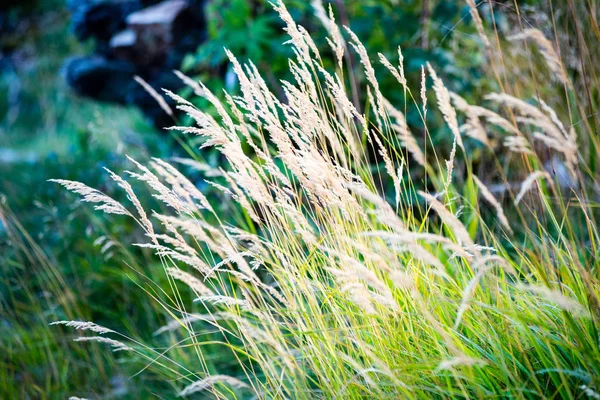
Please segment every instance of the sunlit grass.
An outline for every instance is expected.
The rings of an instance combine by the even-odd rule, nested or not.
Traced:
[[[382,96],[367,51],[349,30],[346,36],[330,28],[332,48],[356,52],[367,78],[365,115],[357,110],[347,95],[340,64],[337,71],[326,71],[308,33],[293,21],[281,3],[276,4],[297,55],[289,64],[296,81],[283,83],[285,102],[272,93],[253,65],[242,66],[230,55],[242,94],[222,102],[204,86],[195,88],[217,109],[217,119],[170,93],[196,125],[173,129],[201,137],[202,146],[219,149],[227,163],[218,168],[195,163],[214,187],[238,205],[226,215],[173,166],[155,158],[146,166],[133,161],[128,180],[143,182],[169,211],[149,212],[126,179],[107,171],[130,200],[122,205],[103,193],[81,183],[56,180],[102,212],[133,218],[145,233],[138,246],[155,251],[164,268],[164,275],[147,275],[139,287],[162,308],[169,321],[152,342],[107,331],[97,341],[132,354],[165,373],[182,396],[206,391],[218,398],[490,398],[562,398],[595,397],[600,359],[597,326],[599,311],[595,170],[586,166],[595,145],[595,132],[562,121],[583,119],[574,106],[568,116],[553,111],[554,99],[524,100],[508,86],[471,106],[449,91],[431,65],[423,66],[426,88],[409,88],[404,78],[402,55],[387,67],[406,96],[405,104],[391,105]],[[450,148],[436,148],[411,133],[400,110],[417,107],[424,123],[418,128],[428,136],[425,113],[439,113],[447,124]],[[536,33],[543,60],[571,97],[578,98],[559,58]],[[482,147],[490,164],[485,171],[472,164],[470,150]],[[499,66],[502,54],[490,40],[484,40],[493,69]],[[81,320],[70,325],[92,335],[104,330]],[[503,152],[511,162],[501,161],[496,153]],[[425,179],[411,178],[417,170]]]

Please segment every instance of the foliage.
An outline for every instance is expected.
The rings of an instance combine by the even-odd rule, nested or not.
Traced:
[[[112,193],[111,184],[98,172],[103,167],[123,169],[124,151],[139,157],[147,154],[168,155],[173,145],[168,136],[153,131],[135,111],[81,99],[70,92],[61,74],[61,67],[67,57],[83,52],[88,46],[79,44],[68,32],[69,17],[60,1],[41,2],[28,14],[29,3],[8,13],[9,21],[15,21],[14,31],[3,31],[0,40],[4,58],[0,60],[0,300],[0,340],[2,351],[0,358],[0,399],[36,398],[66,398],[84,388],[92,392],[121,397],[145,399],[153,391],[165,390],[165,384],[143,379],[145,390],[133,392],[128,378],[139,371],[135,365],[120,363],[117,357],[92,346],[84,351],[67,337],[58,335],[48,324],[56,319],[83,318],[108,321],[123,317],[142,328],[157,324],[154,310],[138,290],[140,279],[135,270],[161,268],[140,253],[119,246],[114,237],[134,237],[138,234],[133,224],[126,220],[108,222],[95,216],[83,207],[73,205],[63,192],[47,182],[49,178],[60,176],[93,182]],[[123,271],[121,262],[126,260],[132,269]]]

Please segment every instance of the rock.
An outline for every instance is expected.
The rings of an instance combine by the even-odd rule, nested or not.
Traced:
[[[64,68],[67,83],[80,95],[104,101],[126,104],[128,93],[134,85],[133,77],[136,73],[136,67],[130,63],[119,60],[108,60],[101,56],[88,56],[71,59],[67,62]]]
[[[130,29],[126,29],[118,33],[111,38],[110,44],[111,48],[129,48],[135,45],[137,39],[137,35],[134,31]]]
[[[196,46],[205,38],[198,34],[198,27],[204,25],[202,18],[198,16],[192,4],[186,0],[167,0],[155,5],[130,14],[126,19],[128,29],[135,33],[135,44],[127,58],[135,58],[137,64],[150,66],[155,65],[163,65],[168,61],[170,53],[176,48],[180,46],[179,42],[184,40],[186,36],[191,37]],[[194,48],[188,48],[189,52]]]
[[[190,5],[187,0],[166,0],[156,5],[148,7],[140,11],[130,14],[127,18],[127,24],[131,27],[135,29],[135,27],[158,26],[164,26],[171,30],[171,26],[180,15],[184,11],[190,7]]]
[[[73,29],[77,37],[81,40],[85,40],[89,38],[95,38],[99,46],[104,50],[106,46],[114,34],[125,28],[126,24],[126,18],[129,14],[143,8],[139,0],[117,0],[101,2],[97,1],[84,0],[82,1],[72,1],[71,7],[73,10],[72,23]]]
[[[135,58],[136,53],[135,48],[137,41],[137,34],[133,30],[129,29],[125,29],[112,37],[109,43],[109,45],[111,52],[116,58],[130,61],[135,63],[136,56]]]
[[[193,51],[206,39],[206,26],[204,18],[204,0],[69,0],[70,7],[73,11],[73,24],[75,31],[80,39],[95,38],[97,46],[95,55],[71,60],[65,65],[65,73],[68,84],[81,95],[104,101],[115,102],[122,104],[133,104],[141,108],[145,115],[157,126],[161,127],[173,123],[152,98],[132,79],[136,75],[141,76],[158,91],[163,87],[176,91],[182,84],[172,74],[172,69],[178,69],[184,56]]]
[[[120,60],[111,60],[97,55],[72,59],[68,61],[64,68],[67,82],[79,95],[92,98],[101,101],[117,103],[125,105],[133,105],[141,109],[147,118],[159,129],[173,124],[173,120],[165,113],[151,96],[133,79],[139,72],[133,64]],[[159,94],[163,87],[178,91],[183,85],[171,72],[170,74],[157,74],[153,76],[142,76]],[[165,99],[173,107],[174,105],[171,99]]]

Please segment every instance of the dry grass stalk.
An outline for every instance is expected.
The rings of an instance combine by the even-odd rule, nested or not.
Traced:
[[[540,30],[534,28],[524,29],[523,32],[512,36],[507,39],[515,41],[520,40],[531,40],[536,43],[546,62],[551,71],[554,73],[554,77],[566,85],[570,85],[568,75],[560,57],[555,50],[554,46],[544,35]],[[472,1],[474,0],[467,0]]]
[[[92,342],[104,343],[108,344],[112,347],[114,352],[123,351],[133,351],[133,349],[125,344],[117,340],[112,339],[100,336],[85,336],[74,339],[75,342],[94,341]]]
[[[218,384],[225,384],[232,387],[237,389],[242,388],[247,388],[250,386],[236,378],[230,376],[224,375],[214,375],[193,383],[187,386],[181,391],[179,393],[180,397],[188,396],[194,393],[197,393],[209,389]]]
[[[454,357],[443,361],[438,364],[436,371],[450,370],[459,367],[485,366],[487,363],[486,361],[465,356],[460,356],[458,357]]]
[[[450,128],[459,147],[464,151],[464,147],[461,136],[457,118],[456,112],[451,103],[450,93],[430,64],[427,64],[429,74],[432,78],[434,82],[433,88],[436,95],[439,108],[442,113],[447,124]]]
[[[552,178],[548,172],[544,171],[535,171],[529,175],[523,182],[517,195],[515,198],[515,204],[518,205],[528,191],[532,189],[534,184],[541,178],[546,178],[549,183],[553,184]]]
[[[195,292],[197,296],[213,296],[214,294],[212,290],[211,290],[201,281],[188,273],[177,268],[170,267],[165,271],[172,277],[184,283],[188,286]]]
[[[390,72],[394,77],[401,85],[405,91],[408,91],[407,81],[406,80],[402,63],[402,53],[399,47],[400,63],[398,68],[394,67],[384,55],[380,53],[378,55],[380,61]]]
[[[108,214],[112,214],[132,216],[130,212],[121,204],[105,194],[82,183],[78,182],[59,179],[50,179],[49,181],[60,184],[68,190],[81,195],[82,201],[86,202],[95,203],[94,209],[97,210],[102,211]]]
[[[543,131],[534,133],[534,138],[545,144],[548,147],[560,152],[564,155],[567,167],[573,178],[577,175],[576,170],[578,163],[578,153],[577,138],[574,130],[567,132],[563,125],[559,120],[554,110],[541,100],[539,102],[544,111],[520,99],[505,93],[494,93],[486,96],[487,99],[511,108],[520,114],[516,119],[519,123],[536,127]],[[525,150],[524,143],[513,140],[511,144]]]
[[[181,318],[169,321],[166,325],[162,326],[153,333],[154,336],[160,335],[166,332],[171,332],[176,330],[182,327],[188,327],[192,324],[198,321],[204,321],[213,322],[220,318],[225,318],[221,313],[213,313],[211,314],[206,314],[202,315],[194,314],[187,315]]]
[[[455,93],[450,92],[450,96],[457,109],[465,113],[466,113],[467,119],[466,123],[460,126],[460,131],[465,133],[469,136],[485,144],[487,147],[491,147],[486,130],[482,124],[479,117],[483,114],[477,107],[469,105],[464,99]]]
[[[452,177],[457,144],[464,152],[464,146],[462,140],[455,110],[451,104],[449,92],[430,64],[428,62],[427,66],[430,74],[434,82],[433,88],[436,95],[439,108],[442,113],[447,124],[450,128],[454,138],[450,155],[448,160],[446,160],[447,176],[444,188],[445,192],[449,188],[452,181]]]
[[[247,300],[241,299],[223,295],[204,295],[195,299],[194,302],[200,302],[212,304],[217,306],[222,305],[229,307],[233,307],[234,306],[239,307],[244,310],[250,309],[251,307]]]
[[[587,386],[588,385],[581,385],[579,388],[583,391],[585,395],[589,398],[597,400],[600,400],[600,393],[597,392],[595,388]]]
[[[475,245],[464,225],[438,200],[433,196],[425,192],[419,191],[419,195],[426,199],[430,205],[437,213],[445,224],[449,227],[456,236],[460,244],[468,248],[475,248]]]
[[[142,87],[157,103],[165,113],[172,117],[174,115],[173,111],[163,97],[150,85],[142,78],[138,76],[134,76],[134,80],[139,83]]]
[[[368,55],[367,51],[360,40],[353,31],[346,27],[345,28],[352,40],[351,45],[356,51],[358,54],[362,65],[363,65],[367,80],[374,90],[376,101],[374,110],[379,114],[379,117],[383,119],[385,115],[385,111],[383,103],[382,96],[376,76]]]
[[[534,154],[528,141],[525,137],[521,136],[510,136],[506,137],[503,144],[512,152],[521,153],[530,155]]]
[[[513,275],[517,275],[511,266],[507,263],[505,259],[495,255],[489,255],[479,259],[474,265],[473,267],[476,272],[475,276],[472,278],[464,289],[460,305],[457,311],[454,324],[454,329],[458,329],[463,317],[469,306],[469,303],[477,286],[486,273],[491,270],[494,266],[498,265]]]
[[[332,9],[331,4],[329,4],[328,13],[326,13],[321,0],[312,0],[311,4],[314,10],[315,15],[326,29],[329,35],[326,39],[336,57],[338,67],[341,71],[343,67],[343,59],[345,46],[345,42],[336,23]]]
[[[575,316],[588,318],[590,315],[588,311],[583,307],[583,305],[576,300],[566,296],[558,290],[554,290],[544,286],[522,284],[518,286],[525,291],[532,292],[544,298],[548,301],[553,303],[561,309],[565,311],[569,312]]]
[[[425,168],[426,162],[425,157],[414,136],[409,129],[407,122],[402,112],[395,108],[387,99],[383,98],[385,108],[390,117],[394,118],[395,122],[392,126],[393,130],[398,134],[401,143],[412,155],[417,163]]]
[[[200,97],[204,97],[204,93],[202,88],[201,87],[198,83],[198,82],[182,73],[181,71],[175,70],[174,69],[174,74],[187,86],[193,89],[195,95],[199,96]]]
[[[420,95],[422,104],[423,114],[423,120],[425,124],[426,122],[427,110],[427,105],[426,84],[426,71],[424,66],[421,66],[421,78]]]
[[[476,6],[475,0],[466,0],[468,6],[470,11],[471,16],[475,24],[478,34],[487,50],[491,49],[491,45],[484,30],[483,23]]]
[[[512,233],[512,230],[503,209],[501,204],[499,202],[490,191],[477,176],[473,175],[472,177],[486,201],[495,208],[497,217],[503,226],[507,229],[509,233]]]
[[[56,321],[49,324],[52,325],[63,325],[74,328],[77,330],[83,330],[90,331],[101,334],[112,333],[116,333],[116,331],[104,327],[96,324],[92,322],[76,321]]]
[[[119,176],[108,169],[104,168],[108,172],[111,177],[126,193],[129,199],[133,204],[139,216],[140,222],[146,233],[150,235],[154,234],[154,230],[152,224],[148,218],[146,213],[141,203],[135,194],[130,184]]]

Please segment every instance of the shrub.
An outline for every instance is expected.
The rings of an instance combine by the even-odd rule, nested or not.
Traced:
[[[172,210],[171,214],[146,211],[128,181],[108,170],[109,174],[127,194],[131,205],[122,205],[103,193],[78,182],[55,180],[104,212],[135,218],[149,240],[136,245],[153,250],[162,262],[170,285],[143,287],[163,307],[170,321],[156,332],[157,348],[87,321],[57,321],[90,334],[77,340],[102,342],[119,351],[135,353],[177,380],[180,397],[206,391],[218,398],[378,398],[595,397],[600,359],[597,330],[599,311],[596,211],[591,201],[595,171],[586,170],[579,149],[583,143],[594,143],[595,139],[564,125],[555,111],[540,99],[531,104],[507,93],[491,93],[483,105],[471,105],[447,88],[431,66],[422,66],[423,85],[418,94],[406,84],[401,50],[398,66],[379,56],[407,99],[403,105],[391,104],[382,94],[366,49],[349,29],[345,40],[335,22],[329,21],[330,44],[340,59],[353,47],[364,68],[369,95],[365,114],[358,111],[347,95],[340,60],[334,73],[325,68],[308,32],[295,23],[281,2],[274,5],[285,24],[296,57],[288,62],[295,82],[282,82],[286,102],[275,96],[253,65],[240,65],[232,53],[227,53],[240,84],[241,96],[227,96],[225,105],[202,84],[191,84],[219,113],[216,119],[176,95],[169,93],[197,124],[172,129],[204,138],[203,147],[215,147],[227,161],[227,166],[216,169],[191,160],[184,163],[206,172],[209,183],[239,204],[239,213],[225,215],[175,167],[157,158],[145,166],[133,160],[129,178],[147,184],[156,198]],[[440,112],[448,126],[453,146],[447,155],[430,145],[426,124],[424,141],[411,132],[400,109],[415,108],[425,122],[426,113]],[[492,171],[476,176],[467,149],[471,141],[481,142],[488,150]],[[525,179],[514,188],[494,154],[503,145],[518,158],[510,163],[511,175]],[[542,48],[547,62],[568,89],[568,76],[551,48]],[[437,111],[427,104],[426,81],[433,82]],[[550,151],[554,168],[545,171],[543,158]],[[492,62],[497,62],[492,44],[484,39]],[[529,35],[543,45],[543,37],[532,30]],[[475,22],[479,14],[470,0]]]

